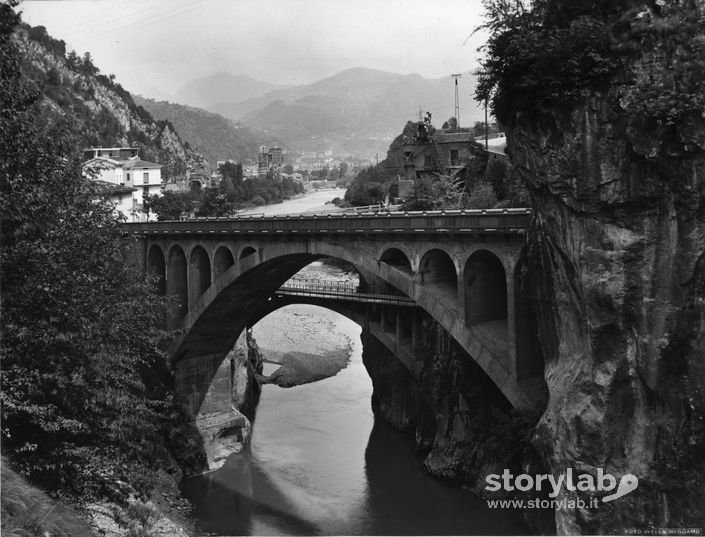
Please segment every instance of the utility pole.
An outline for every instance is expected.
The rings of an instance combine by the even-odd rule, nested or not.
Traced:
[[[455,82],[455,114],[457,129],[460,130],[460,113],[459,98],[458,83],[458,79],[463,75],[459,74],[452,74],[451,76]]]
[[[484,108],[485,110],[485,148],[487,152],[488,150],[488,112],[487,114],[488,103],[486,99]]]

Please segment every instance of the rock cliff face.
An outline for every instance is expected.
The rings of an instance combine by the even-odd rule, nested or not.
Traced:
[[[519,415],[512,412],[506,399],[476,363],[437,323],[427,318],[419,335],[419,346],[416,351],[418,357],[423,358],[424,366],[419,378],[414,378],[407,368],[367,331],[362,330],[363,360],[373,382],[373,408],[378,416],[398,429],[415,434],[417,451],[424,456],[424,467],[432,474],[451,482],[468,486],[479,493],[484,489],[486,475],[505,468],[520,470],[523,451],[529,447],[528,439],[538,416]]]
[[[192,441],[189,445],[190,452],[182,454],[182,466],[187,476],[199,475],[206,471],[216,470],[222,466],[229,455],[240,452],[249,440],[252,427],[251,423],[259,400],[260,388],[256,375],[262,373],[262,358],[256,343],[248,331],[240,336],[231,350],[214,373],[212,382],[191,424],[191,434],[201,441]],[[196,368],[208,367],[206,362],[195,359],[189,367]]]
[[[14,35],[24,58],[22,69],[24,76],[31,80],[42,97],[42,102],[45,107],[48,121],[63,121],[68,131],[86,146],[138,146],[141,159],[155,162],[163,166],[162,175],[165,179],[207,169],[209,165],[203,156],[183,142],[171,124],[166,121],[157,121],[143,108],[135,104],[131,95],[115,82],[114,77],[101,74],[88,55],[82,59],[71,52],[67,53],[66,44],[49,36],[43,27],[32,28],[22,25]]]
[[[705,148],[705,121],[670,127],[667,146],[661,128],[648,129],[626,117],[618,94],[590,94],[568,114],[557,114],[543,127],[518,118],[507,133],[510,156],[532,193],[535,214],[528,238],[528,270],[546,364],[545,376],[550,393],[548,407],[540,422],[535,439],[554,475],[570,467],[591,473],[600,467],[618,477],[630,472],[639,478],[638,491],[593,510],[560,510],[556,512],[558,534],[622,532],[625,528],[696,526],[703,524],[703,452],[703,389],[705,382]]]

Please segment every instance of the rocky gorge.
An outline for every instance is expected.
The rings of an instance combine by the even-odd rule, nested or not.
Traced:
[[[614,96],[593,94],[569,115],[557,119],[554,128],[542,130],[518,121],[508,131],[510,154],[533,194],[535,214],[528,244],[527,268],[534,288],[539,332],[544,351],[550,399],[534,439],[554,473],[575,465],[589,472],[601,467],[619,476],[629,472],[639,476],[639,493],[598,511],[560,511],[556,513],[558,533],[604,533],[631,527],[682,525],[704,520],[698,491],[703,492],[703,399],[705,338],[705,160],[701,151],[669,155],[658,152],[658,141],[623,121],[615,111]]]

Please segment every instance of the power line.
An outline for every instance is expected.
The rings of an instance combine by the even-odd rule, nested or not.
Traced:
[[[204,2],[186,5],[184,9],[171,11],[165,15],[151,18],[136,24],[130,23],[117,27],[113,28],[99,36],[84,42],[83,46],[89,45],[115,37],[123,34],[127,31],[137,30],[181,16],[194,11],[204,9],[215,3],[217,0],[207,0]]]

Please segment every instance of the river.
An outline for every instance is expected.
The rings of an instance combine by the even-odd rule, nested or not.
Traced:
[[[238,213],[242,215],[253,214],[262,214],[269,216],[288,214],[296,214],[306,212],[321,212],[337,210],[337,206],[327,203],[337,197],[343,198],[347,189],[341,188],[330,189],[313,191],[291,199],[283,201],[282,203],[262,206],[241,211]]]
[[[489,510],[483,501],[469,491],[449,486],[423,472],[420,458],[414,454],[413,439],[392,429],[374,418],[370,406],[372,385],[361,359],[360,327],[343,316],[337,320],[338,328],[351,336],[353,346],[350,364],[334,377],[292,388],[264,385],[256,415],[250,447],[242,453],[231,456],[219,471],[185,482],[183,491],[193,504],[198,526],[203,531],[218,535],[509,535],[527,533],[517,514]]]
[[[326,319],[334,319],[336,331],[344,333],[352,343],[350,363],[335,376],[293,388],[264,385],[254,421],[251,442],[242,453],[232,455],[221,469],[183,484],[182,491],[194,506],[193,515],[200,530],[215,535],[503,535],[524,534],[528,531],[517,513],[489,509],[484,502],[469,491],[447,485],[423,472],[421,459],[414,452],[413,438],[393,430],[375,418],[371,410],[372,383],[363,364],[359,326],[343,316],[324,310]],[[314,210],[340,193],[333,191],[320,191],[271,207],[303,211]],[[311,337],[327,337],[324,332]]]

